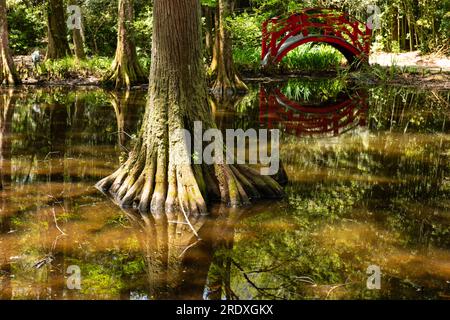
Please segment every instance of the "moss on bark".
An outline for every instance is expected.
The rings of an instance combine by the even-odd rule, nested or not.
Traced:
[[[67,29],[65,17],[65,11],[64,4],[62,0],[49,0],[47,6],[47,13],[48,45],[46,59],[54,60],[63,58],[70,54],[70,50],[67,38]]]

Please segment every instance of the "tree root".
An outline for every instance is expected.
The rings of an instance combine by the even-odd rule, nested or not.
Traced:
[[[134,85],[142,84],[148,82],[147,78],[144,74],[140,66],[137,61],[132,61],[131,63],[127,63],[123,61],[118,63],[117,58],[113,63],[111,70],[103,79],[102,82],[105,86],[112,87],[116,89],[120,89],[124,88],[129,89]]]
[[[248,92],[248,88],[246,84],[241,80],[236,72],[231,78],[225,75],[218,76],[212,86],[211,92],[217,97],[222,98],[226,98],[232,96],[236,94],[243,94]]]
[[[0,79],[0,84],[11,85],[17,85],[21,83],[21,81],[15,68],[14,63],[11,57],[6,55],[10,53],[6,53],[2,52],[4,50],[0,50]]]
[[[207,200],[219,200],[231,207],[237,207],[249,204],[251,200],[262,198],[279,198],[283,196],[283,191],[280,185],[270,177],[261,175],[256,170],[244,165],[229,165],[221,164],[210,166],[201,166],[179,163],[174,161],[180,157],[171,156],[169,160],[165,151],[160,149],[155,152],[143,152],[132,154],[128,161],[121,166],[116,172],[100,181],[96,186],[100,190],[105,193],[109,193],[120,206],[126,208],[132,207],[144,214],[151,212],[155,216],[163,214],[177,214],[182,211],[186,217],[206,215],[208,211],[206,206]]]

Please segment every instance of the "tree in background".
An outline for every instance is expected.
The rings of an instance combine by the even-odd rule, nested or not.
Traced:
[[[204,22],[205,30],[204,34],[205,38],[205,50],[206,58],[209,59],[212,57],[214,40],[214,22],[215,6],[211,6],[210,0],[202,0],[202,15],[204,18]]]
[[[85,32],[86,48],[91,54],[106,56],[114,56],[117,46],[117,31],[118,19],[117,15],[118,9],[118,0],[90,0],[83,3],[83,27]]]
[[[233,0],[218,0],[218,4],[216,16],[215,29],[215,39],[212,62],[210,68],[210,73],[215,79],[212,90],[216,95],[223,96],[232,95],[239,92],[244,92],[248,90],[246,85],[242,81],[234,65],[233,56],[233,46],[227,19],[228,20],[233,11]]]
[[[122,88],[130,89],[132,85],[145,83],[147,79],[139,63],[133,36],[133,29],[132,24],[134,17],[133,0],[119,0],[118,11],[119,20],[118,25],[118,36],[116,54],[112,65],[111,72],[104,78],[104,83],[108,85],[113,86],[117,89]]]
[[[63,58],[70,54],[70,50],[67,38],[67,27],[65,17],[65,9],[64,4],[62,0],[49,0],[47,5],[48,29],[48,45],[46,59],[54,60]]]
[[[191,215],[207,214],[206,200],[219,199],[233,207],[249,202],[249,198],[268,197],[280,197],[283,192],[278,183],[268,176],[261,176],[257,171],[242,165],[237,166],[222,164],[208,165],[204,164],[194,165],[189,162],[194,152],[187,145],[187,138],[182,130],[188,130],[193,137],[194,121],[201,121],[205,130],[216,127],[208,100],[205,70],[202,59],[201,10],[199,0],[155,0],[153,25],[152,60],[150,75],[149,96],[141,131],[128,160],[115,172],[96,184],[99,189],[112,195],[121,206],[136,206],[143,215],[150,212],[156,215],[164,213],[171,215],[182,213],[186,219]]]
[[[4,83],[9,84],[16,84],[20,82],[20,80],[15,69],[13,60],[10,52],[8,36],[8,27],[6,9],[6,0],[0,0],[0,84]]]

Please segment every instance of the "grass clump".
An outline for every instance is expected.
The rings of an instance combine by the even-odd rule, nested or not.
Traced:
[[[343,55],[336,49],[327,45],[313,44],[304,44],[291,51],[283,58],[278,67],[280,71],[284,73],[287,72],[333,71],[337,69],[344,61]],[[248,72],[255,73],[261,70],[261,48],[248,47],[246,48],[235,48],[233,54],[234,60],[237,67],[241,72]]]
[[[95,56],[83,60],[79,60],[74,57],[68,57],[58,60],[46,60],[38,66],[38,72],[39,76],[47,78],[49,80],[62,80],[70,78],[81,78],[92,77],[101,78],[109,69],[113,59],[105,57]]]

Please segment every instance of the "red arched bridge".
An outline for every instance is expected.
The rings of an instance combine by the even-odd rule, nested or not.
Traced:
[[[313,8],[309,8],[288,17],[278,17],[267,20],[263,25],[262,36],[262,64],[263,68],[279,63],[290,51],[303,44],[312,42],[317,43],[326,43],[332,46],[341,52],[350,63],[362,61],[368,61],[372,31],[366,24],[350,16],[346,13],[340,12],[335,9]]]

